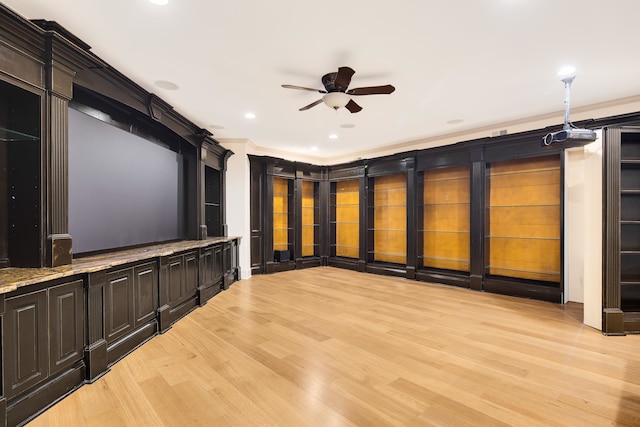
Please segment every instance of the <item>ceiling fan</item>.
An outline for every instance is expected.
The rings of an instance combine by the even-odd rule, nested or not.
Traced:
[[[390,94],[395,91],[395,87],[390,85],[363,87],[351,89],[347,89],[355,72],[351,67],[340,67],[337,72],[325,74],[321,79],[325,90],[285,84],[281,86],[284,88],[311,91],[325,94],[322,98],[310,104],[299,109],[299,111],[305,111],[323,102],[328,106],[336,110],[342,107],[344,107],[352,113],[357,113],[363,109],[350,96],[384,94]]]

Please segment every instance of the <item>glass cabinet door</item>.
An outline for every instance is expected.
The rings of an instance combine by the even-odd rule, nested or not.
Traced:
[[[358,259],[359,255],[360,224],[359,217],[359,210],[360,206],[359,199],[359,179],[353,179],[351,180],[340,181],[331,183],[331,231],[332,235],[331,252],[331,256]]]
[[[301,196],[302,200],[301,226],[302,236],[302,257],[315,256],[319,256],[319,191],[319,183],[312,181],[302,181],[302,192]]]
[[[486,202],[486,242],[488,249],[486,269],[488,274],[556,283],[560,283],[561,275],[561,241],[560,237],[561,221],[561,207],[560,203],[561,185],[560,156],[555,155],[542,157],[495,162],[487,165]]]
[[[420,259],[422,267],[463,271],[468,272],[470,263],[470,168],[466,166],[457,166],[427,170],[422,173],[422,189],[422,202],[418,207],[422,214],[417,219],[422,222],[418,229],[422,243]]]
[[[369,229],[369,234],[373,238],[369,252],[369,260],[373,262],[386,262],[400,264],[406,264],[406,236],[407,208],[406,204],[407,196],[407,175],[403,173],[370,178],[369,185],[369,217],[373,219],[372,225]]]
[[[273,247],[274,251],[290,251],[289,256],[293,255],[294,233],[293,211],[294,207],[293,198],[293,180],[285,178],[274,177],[273,182]]]

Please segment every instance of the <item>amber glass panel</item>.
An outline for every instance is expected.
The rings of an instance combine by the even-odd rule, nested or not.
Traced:
[[[315,203],[316,183],[311,181],[302,181],[302,216],[301,220],[302,228],[302,256],[315,256],[315,230],[318,225],[315,221],[316,217],[315,212],[316,208]]]
[[[489,168],[488,179],[488,210],[489,274],[520,278],[556,282],[560,281],[560,188],[561,180],[559,156],[547,156],[545,157],[492,163]]]
[[[273,215],[274,217],[273,232],[274,250],[288,250],[289,204],[289,184],[287,178],[282,178],[274,177]]]
[[[428,267],[465,271],[469,271],[470,249],[470,172],[467,166],[429,170],[424,172],[423,209],[423,266]]]
[[[374,178],[374,260],[379,261],[406,264],[406,174],[397,174]]]
[[[356,179],[353,180],[341,181],[335,184],[336,210],[336,256],[355,258],[359,258],[359,181]]]

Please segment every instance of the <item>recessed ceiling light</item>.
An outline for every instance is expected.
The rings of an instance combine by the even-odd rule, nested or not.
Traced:
[[[341,128],[354,128],[355,126],[355,124],[345,123],[340,125]]]
[[[318,147],[316,146],[312,146],[310,147],[312,151],[318,151]]]
[[[329,137],[331,139],[338,139],[338,135],[336,134],[330,134]]]
[[[211,124],[208,126],[212,129],[219,129],[217,130],[225,129],[225,126],[213,124]]]
[[[166,5],[168,4],[168,0],[148,0],[152,3],[158,5]]]
[[[248,119],[255,119],[256,117],[255,113],[251,112],[246,112],[248,113],[245,113],[244,117]]]
[[[164,80],[159,80],[154,82],[157,87],[167,90],[175,90],[180,89],[178,85],[172,82]]]
[[[465,120],[461,119],[451,119],[453,120],[449,120],[445,123],[448,124],[458,124],[463,122]]]
[[[576,72],[576,68],[571,65],[567,65],[562,67],[558,70],[557,75],[561,77],[571,76],[572,75]]]

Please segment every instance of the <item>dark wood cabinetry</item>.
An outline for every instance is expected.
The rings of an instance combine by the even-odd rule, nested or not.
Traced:
[[[304,163],[291,162],[275,158],[254,156],[250,155],[251,175],[250,187],[251,197],[251,265],[253,274],[270,273],[298,268],[307,268],[326,264],[328,248],[328,207],[324,200],[328,197],[329,189],[327,180],[323,176],[322,168]]]
[[[604,129],[605,175],[605,193],[603,203],[605,207],[605,239],[603,332],[610,334],[620,334],[628,332],[640,332],[640,128],[634,127]]]
[[[157,334],[165,331],[198,304],[202,305],[220,290],[227,288],[241,276],[238,261],[238,237],[213,241],[193,242],[187,250],[171,250],[171,243],[159,248],[96,256],[74,263],[72,276],[47,280],[45,273],[41,282],[32,279],[32,283],[0,296],[0,340],[3,368],[0,372],[3,388],[0,397],[0,414],[8,425],[19,425],[86,382],[92,382],[107,372],[111,365]],[[0,272],[0,280],[7,282],[13,273],[21,277],[20,269],[7,268]],[[60,271],[50,270],[49,275],[60,276]],[[123,258],[132,260],[122,264]]]

